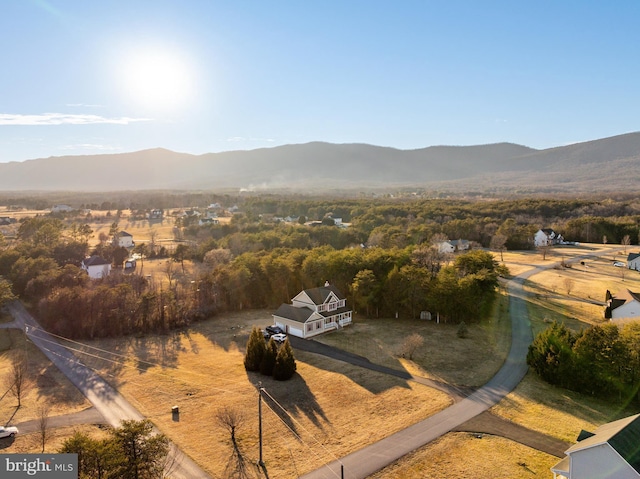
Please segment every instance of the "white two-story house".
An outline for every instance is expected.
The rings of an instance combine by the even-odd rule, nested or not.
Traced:
[[[88,274],[91,279],[101,279],[106,277],[110,274],[111,268],[111,263],[100,256],[95,255],[84,259],[81,264],[81,269],[85,270]]]
[[[323,287],[304,290],[294,297],[291,304],[283,303],[273,315],[274,323],[288,334],[304,338],[312,337],[328,331],[339,329],[350,324],[352,320],[352,311],[346,306],[346,299],[335,287],[328,284]]]

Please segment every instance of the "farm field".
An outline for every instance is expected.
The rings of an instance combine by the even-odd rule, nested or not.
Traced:
[[[140,219],[134,218],[129,210],[123,210],[120,216],[116,218],[115,211],[109,211],[91,210],[91,216],[66,220],[69,224],[75,221],[89,225],[93,231],[93,235],[90,241],[90,246],[95,246],[99,241],[100,233],[108,234],[112,222],[117,222],[120,231],[126,231],[134,236],[134,241],[147,243],[152,241],[152,237],[158,246],[165,246],[171,251],[179,241],[174,232],[175,218],[173,214],[179,210],[167,210],[165,217],[157,220]],[[7,206],[0,206],[0,216],[7,216],[18,220],[31,217],[50,214],[49,210],[7,210]],[[3,228],[9,237],[17,231],[19,224],[14,224]],[[220,224],[231,222],[231,217],[218,217]]]
[[[251,461],[257,460],[257,384],[261,384],[289,415],[272,403],[274,410],[265,407],[265,439],[264,458],[271,477],[293,478],[431,415],[450,404],[450,398],[425,386],[355,367],[310,353],[296,352],[299,374],[291,381],[281,383],[243,370],[242,359],[248,334],[254,325],[263,327],[271,322],[271,311],[249,311],[225,314],[163,336],[143,336],[74,344],[80,358],[103,375],[188,454],[215,476],[220,475],[232,451],[228,435],[215,421],[216,411],[228,404],[247,412],[246,426],[237,432],[241,446]],[[499,369],[509,348],[509,326],[506,296],[499,296],[492,321],[469,325],[469,338],[457,338],[457,325],[424,321],[355,318],[353,326],[323,337],[319,340],[367,357],[373,362],[462,386],[480,386]],[[416,471],[428,478],[446,472],[456,477],[493,478],[498,470],[502,477],[545,476],[558,459],[505,439],[485,435],[481,441],[465,433],[450,433],[374,476],[394,479],[416,477]],[[564,321],[577,329],[602,322],[602,306],[593,303],[600,289],[640,288],[640,274],[628,270],[623,279],[608,257],[575,264],[570,268],[554,269],[532,276],[526,284],[534,332],[542,329],[552,320]],[[494,413],[530,428],[572,442],[581,428],[590,430],[624,412],[613,406],[547,385],[530,372],[517,389],[493,409]],[[544,260],[536,253],[505,253],[504,260],[512,272],[586,253],[584,248],[555,250]],[[415,331],[423,335],[424,343],[411,360],[397,356],[403,339]],[[36,388],[11,422],[35,418],[38,401],[47,395]],[[20,437],[3,451],[38,450],[38,444],[31,434]],[[88,405],[70,391],[68,404],[62,396],[56,413],[77,411]],[[0,373],[5,375],[9,349],[20,343],[5,340]],[[12,398],[0,401],[0,413],[8,417],[16,410]],[[180,406],[179,421],[170,414],[172,405]],[[575,282],[567,295],[565,277]],[[0,331],[0,339],[9,335]]]

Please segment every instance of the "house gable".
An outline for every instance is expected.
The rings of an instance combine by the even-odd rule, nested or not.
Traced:
[[[640,293],[636,293],[626,289],[624,289],[612,296],[608,291],[607,298],[607,305],[605,309],[605,318],[608,319],[635,318],[640,317]]]
[[[601,479],[635,479],[640,478],[640,414],[605,424],[592,433],[581,432],[577,443],[566,450],[567,457],[551,468],[554,475],[559,474],[569,478],[590,477],[597,477]]]

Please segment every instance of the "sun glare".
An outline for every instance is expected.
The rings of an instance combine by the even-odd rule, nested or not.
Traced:
[[[173,110],[188,107],[191,100],[194,88],[194,72],[186,58],[178,52],[167,49],[151,48],[132,50],[126,57],[121,59],[120,82],[128,100],[134,105],[149,111],[160,111]]]

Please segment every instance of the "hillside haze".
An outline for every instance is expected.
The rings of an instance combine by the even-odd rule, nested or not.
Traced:
[[[514,190],[573,192],[613,191],[636,186],[640,169],[640,132],[543,150],[507,143],[472,146],[435,146],[413,150],[405,150],[361,144],[334,144],[318,142],[252,150],[192,155],[159,148],[129,153],[100,155],[52,157],[21,162],[0,163],[0,191],[42,190],[49,191],[105,191],[171,189],[253,189],[303,191],[317,193],[348,189],[415,187],[447,189],[461,191]]]

